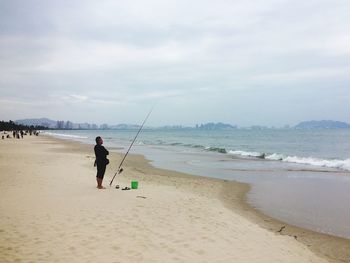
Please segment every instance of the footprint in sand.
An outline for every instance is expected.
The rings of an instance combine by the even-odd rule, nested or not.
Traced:
[[[72,246],[68,248],[70,249],[69,250],[73,252],[74,251],[77,249],[73,246]]]
[[[116,251],[119,251],[120,249],[121,248],[117,246],[113,246],[110,248]]]
[[[175,249],[171,248],[169,248],[168,247],[167,252],[171,254],[175,253]]]
[[[195,251],[196,253],[196,254],[200,255],[204,255],[205,253],[205,251],[203,250],[199,250]]]

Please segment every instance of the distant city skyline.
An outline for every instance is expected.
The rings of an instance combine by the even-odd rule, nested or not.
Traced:
[[[292,129],[339,129],[337,128],[343,129],[344,128],[349,129],[350,125],[349,123],[331,120],[327,120],[317,121],[312,120],[310,121],[305,121],[301,122],[296,125],[272,126],[257,125],[245,126],[239,126],[231,123],[213,122],[203,123],[199,123],[195,125],[166,125],[158,126],[146,125],[143,127],[148,128],[155,129],[159,128],[164,129],[202,129],[206,130],[219,129],[285,129],[293,128]],[[46,127],[52,129],[64,129],[68,130],[73,129],[93,129],[138,129],[142,124],[130,123],[118,123],[110,124],[106,123],[100,124],[84,122],[82,123],[75,123],[68,120],[53,120],[46,118],[41,118],[39,119],[27,119],[15,120],[14,123],[29,126],[37,126]]]
[[[67,1],[12,0],[0,2],[0,119],[5,120],[46,117],[52,119],[101,124],[106,123],[141,123],[150,108],[157,104],[147,124],[154,126],[176,125],[193,126],[200,123],[215,122],[230,123],[241,127],[255,125],[281,127],[309,120],[336,120],[350,123],[350,2],[339,0],[330,1],[322,0],[303,1],[299,0],[233,1],[180,0],[158,1],[103,1],[83,0]]]

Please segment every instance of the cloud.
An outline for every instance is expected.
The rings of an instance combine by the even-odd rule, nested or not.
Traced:
[[[54,106],[45,110],[52,116],[62,117],[70,112],[59,109],[65,106],[74,109],[74,115],[77,121],[89,121],[90,116],[86,112],[96,111],[95,118],[99,118],[98,113],[108,120],[107,113],[109,108],[117,107],[128,112],[148,107],[157,100],[167,101],[172,111],[177,113],[176,120],[181,118],[188,123],[197,123],[196,116],[220,119],[227,115],[225,120],[233,123],[246,120],[242,117],[230,117],[229,111],[246,111],[249,104],[251,122],[254,123],[254,115],[265,114],[267,122],[284,123],[287,115],[296,115],[292,104],[285,103],[285,113],[283,117],[248,103],[263,100],[267,105],[287,100],[282,96],[289,96],[294,101],[296,95],[286,92],[286,88],[301,91],[298,96],[309,96],[309,92],[314,89],[343,91],[349,80],[350,39],[349,35],[350,17],[350,3],[341,0],[329,1],[325,0],[295,1],[288,0],[242,1],[176,0],[162,1],[158,0],[144,1],[78,1],[39,1],[35,0],[21,1],[14,0],[1,2],[0,15],[0,86],[3,101],[0,110],[5,108],[9,119],[24,102],[41,112],[48,100]],[[327,99],[335,102],[339,99],[329,91]],[[343,115],[328,104],[335,116]],[[126,118],[132,119],[134,115],[130,113]],[[195,112],[191,117],[187,111]],[[36,107],[34,101],[39,101]]]
[[[70,95],[61,97],[62,100],[70,103],[80,103],[84,102],[88,100],[88,97],[83,95],[72,94]]]
[[[321,82],[325,79],[336,79],[338,78],[350,80],[349,71],[350,73],[350,67],[348,68],[340,67],[342,68],[321,68],[305,70],[305,69],[301,70],[297,70],[283,73],[267,74],[259,75],[253,77],[254,80],[259,81],[278,83],[285,81],[289,83],[297,82],[301,82],[307,80],[309,81],[312,80],[319,82]]]

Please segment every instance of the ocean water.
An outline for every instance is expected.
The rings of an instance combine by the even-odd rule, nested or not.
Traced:
[[[248,196],[249,203],[262,212],[285,222],[320,232],[350,238],[350,207],[347,203],[350,197],[350,129],[338,130],[247,130],[213,131],[193,130],[143,130],[140,134],[133,147],[131,153],[143,154],[154,166],[193,174],[243,182],[251,184],[252,188]],[[79,141],[93,145],[95,136],[103,136],[105,148],[113,148],[117,151],[125,152],[136,134],[136,130],[80,130],[60,131],[45,132],[55,136]]]

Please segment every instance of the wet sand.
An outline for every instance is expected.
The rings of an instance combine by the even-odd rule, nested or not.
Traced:
[[[317,233],[288,225],[263,215],[250,207],[245,200],[250,185],[217,179],[195,176],[154,168],[142,156],[130,155],[125,164],[123,173],[117,177],[114,184],[118,183],[121,187],[130,186],[130,180],[138,180],[140,188],[136,190],[124,191],[107,187],[106,191],[96,189],[93,147],[79,143],[55,139],[47,136],[33,137],[26,136],[23,140],[6,139],[0,142],[0,198],[0,262],[7,262],[164,262],[350,262],[350,241]],[[111,163],[108,167],[104,184],[107,186],[123,155],[111,152]]]

